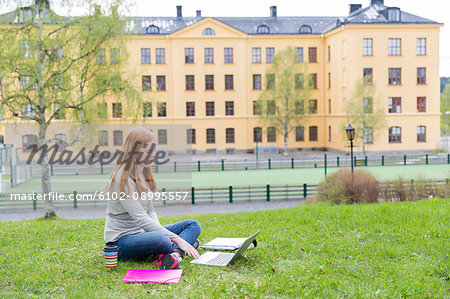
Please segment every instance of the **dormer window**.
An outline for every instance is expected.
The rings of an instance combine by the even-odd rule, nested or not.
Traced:
[[[210,35],[215,35],[215,31],[211,28],[207,28],[203,30],[202,35],[207,35],[212,36]]]
[[[400,22],[400,8],[394,7],[390,7],[392,8],[388,8],[388,21],[391,22]]]
[[[270,34],[270,30],[268,26],[264,25],[259,25],[261,26],[258,26],[257,30],[257,34]]]
[[[148,34],[159,34],[160,32],[160,31],[159,27],[158,27],[154,25],[151,25],[147,27],[146,32]]]
[[[299,33],[302,34],[311,34],[312,32],[312,28],[308,25],[302,25],[299,30]]]

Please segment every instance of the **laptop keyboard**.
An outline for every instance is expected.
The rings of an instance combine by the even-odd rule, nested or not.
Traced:
[[[221,254],[207,262],[213,264],[223,264],[227,262],[232,259],[233,256],[225,254]]]

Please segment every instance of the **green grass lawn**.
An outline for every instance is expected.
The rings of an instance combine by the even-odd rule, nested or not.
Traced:
[[[244,256],[226,268],[190,265],[188,256],[180,266],[184,271],[180,283],[173,285],[147,284],[129,284],[121,282],[128,269],[139,268],[155,268],[151,261],[137,262],[119,262],[118,267],[112,271],[105,268],[102,251],[104,220],[74,220],[64,219],[48,220],[38,219],[26,221],[0,223],[0,291],[1,297],[21,297],[30,296],[53,297],[146,297],[151,296],[167,298],[179,297],[186,298],[247,297],[344,297],[425,297],[442,298],[448,296],[450,269],[448,257],[450,199],[440,200],[432,199],[423,201],[343,206],[332,206],[327,203],[318,203],[287,209],[229,214],[219,214],[160,217],[161,223],[166,224],[190,218],[198,220],[202,226],[201,242],[204,243],[218,236],[248,236],[259,229],[258,246],[246,252]]]
[[[297,169],[287,169],[220,171],[208,171],[188,173],[155,173],[157,182],[182,180],[185,183],[175,184],[177,186],[189,188],[191,185],[195,187],[206,186],[251,185],[282,184],[318,184],[324,177],[324,168],[299,168]],[[385,166],[361,167],[372,173],[380,180],[388,180],[395,179],[399,176],[409,179],[420,177],[434,179],[444,179],[450,177],[450,165],[407,165],[405,166]],[[79,192],[83,192],[100,191],[107,183],[109,179],[109,174],[102,175],[84,175],[52,176],[51,180],[52,184],[52,190],[60,192],[71,192],[75,190]],[[11,189],[8,189],[4,192],[30,192],[34,190],[41,190],[41,180],[36,178],[18,185]],[[329,174],[341,168],[328,168],[328,174]]]

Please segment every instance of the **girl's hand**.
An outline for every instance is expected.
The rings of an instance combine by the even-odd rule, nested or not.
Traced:
[[[190,244],[180,237],[175,237],[177,238],[171,239],[171,240],[178,245],[179,248],[189,255],[196,259],[197,258],[200,256],[196,249]]]

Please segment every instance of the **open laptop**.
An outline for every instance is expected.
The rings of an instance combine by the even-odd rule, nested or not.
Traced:
[[[216,266],[226,266],[230,263],[238,258],[243,255],[243,254],[247,249],[253,241],[260,231],[257,232],[250,236],[242,245],[237,252],[233,253],[213,252],[209,251],[204,253],[197,259],[192,260],[190,263],[192,264],[196,264]]]

